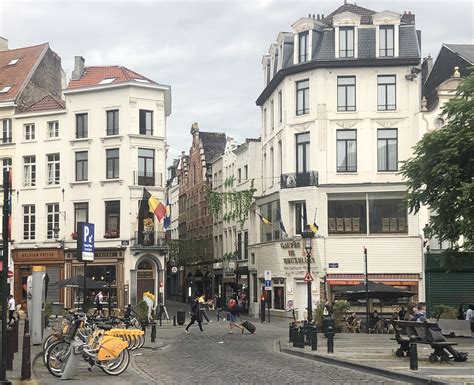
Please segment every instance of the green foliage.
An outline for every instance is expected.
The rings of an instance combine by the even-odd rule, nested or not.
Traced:
[[[136,308],[137,318],[140,323],[146,323],[148,319],[148,304],[143,300],[138,303]]]
[[[344,300],[338,300],[333,303],[333,307],[334,317],[336,320],[337,324],[341,323],[344,319],[346,313],[350,308],[350,304],[348,301]]]
[[[458,242],[462,236],[464,249],[469,250],[474,246],[474,98],[474,73],[471,73],[464,81],[457,90],[456,97],[449,101],[442,110],[447,123],[443,128],[427,134],[418,142],[414,149],[414,156],[402,164],[401,170],[402,174],[407,180],[408,188],[407,200],[410,212],[418,212],[423,205],[429,206],[436,214],[428,225],[428,237],[435,234],[442,241],[448,241],[454,245],[446,253],[458,252],[461,248]]]
[[[324,315],[324,310],[325,306],[324,304],[320,304],[316,306],[316,307],[313,311],[313,318],[315,322],[317,325],[321,325]]]
[[[441,318],[442,319],[457,319],[457,314],[458,312],[456,308],[446,305],[441,304],[434,307],[433,306],[432,313],[433,317],[437,318],[437,319]]]
[[[52,314],[52,302],[50,301],[46,301],[45,304],[44,310],[44,314],[49,318]]]
[[[177,264],[182,266],[191,261],[196,260],[200,257],[210,255],[211,245],[210,240],[206,239],[191,239],[187,240],[177,239],[172,240],[168,241],[169,252],[170,258],[175,260]]]

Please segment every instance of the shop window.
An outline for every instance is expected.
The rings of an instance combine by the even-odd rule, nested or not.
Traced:
[[[371,234],[388,233],[408,233],[407,218],[407,207],[403,198],[389,198],[373,194],[369,194],[369,231]]]
[[[365,193],[359,197],[361,198],[355,196],[354,198],[336,196],[328,197],[328,234],[363,234],[367,232],[366,221],[366,202]]]
[[[282,278],[274,278],[273,281],[273,288],[274,296],[273,309],[280,310],[284,310],[285,308],[285,285],[284,287],[285,280]]]

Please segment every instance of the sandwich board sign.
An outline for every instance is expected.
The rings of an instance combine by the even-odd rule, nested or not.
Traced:
[[[78,226],[77,243],[77,260],[83,262],[94,262],[94,224],[90,223],[80,222],[76,225]]]

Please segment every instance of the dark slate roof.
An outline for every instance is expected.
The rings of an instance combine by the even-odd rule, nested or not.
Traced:
[[[371,24],[372,15],[376,13],[375,11],[352,4],[345,4],[342,5],[323,19],[321,20],[328,25],[332,27],[333,17],[341,13],[346,12],[350,12],[361,16],[361,24]]]
[[[364,28],[364,29],[360,28],[358,31],[358,56],[362,58],[375,58],[375,54],[376,38],[376,29],[368,29]]]
[[[421,55],[419,48],[418,37],[416,30],[414,25],[400,25],[399,32],[399,57],[420,57]]]
[[[456,53],[461,57],[472,64],[474,64],[474,45],[472,44],[442,44],[445,46],[449,49]]]
[[[210,162],[212,160],[217,156],[221,155],[224,152],[226,144],[226,134],[218,132],[204,132],[200,131],[199,134],[203,147],[206,159],[206,162]]]

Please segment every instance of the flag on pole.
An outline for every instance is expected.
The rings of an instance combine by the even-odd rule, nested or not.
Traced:
[[[310,224],[308,225],[313,233],[316,234],[318,232],[319,228],[319,226],[315,223],[317,222],[313,222],[313,224]]]
[[[257,214],[260,218],[261,222],[266,225],[269,225],[273,227],[273,226],[272,222],[271,222],[267,219],[261,215],[257,213]]]
[[[144,188],[144,200],[146,199],[150,213],[154,213],[159,222],[165,217],[166,213],[166,206],[155,197],[149,193],[147,189]]]
[[[166,207],[166,214],[164,220],[164,228],[166,229],[170,227],[171,225],[171,209],[169,201],[169,197],[167,198]]]
[[[285,234],[286,236],[287,234],[287,233],[283,223],[281,219],[280,220],[280,228],[281,232]]]

